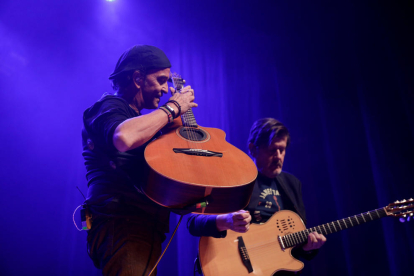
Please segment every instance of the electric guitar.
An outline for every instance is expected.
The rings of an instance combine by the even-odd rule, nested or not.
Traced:
[[[388,206],[311,228],[307,230],[298,214],[288,210],[283,210],[276,213],[264,224],[252,224],[248,232],[243,234],[228,230],[226,238],[201,237],[199,244],[199,255],[202,269],[205,276],[219,276],[224,275],[229,276],[233,275],[236,276],[263,275],[270,276],[281,270],[295,272],[302,270],[304,266],[302,262],[292,257],[291,251],[294,246],[300,245],[306,243],[309,233],[314,232],[326,235],[337,232],[374,220],[389,216],[399,217],[401,221],[413,219],[414,205],[414,201],[412,198],[408,200],[397,201],[388,205]]]

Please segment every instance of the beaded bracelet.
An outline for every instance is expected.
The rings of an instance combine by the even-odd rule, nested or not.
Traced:
[[[167,114],[168,118],[168,122],[170,123],[173,122],[174,119],[170,111],[163,106],[162,106],[158,108],[162,110]]]
[[[173,108],[167,104],[166,104],[162,106],[166,108],[172,113],[174,119],[177,117]]]
[[[181,107],[179,103],[177,101],[173,100],[169,100],[167,103],[171,102],[171,103],[175,104],[178,109],[177,118],[181,113]]]

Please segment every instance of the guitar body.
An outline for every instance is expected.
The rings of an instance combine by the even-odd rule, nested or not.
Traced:
[[[305,264],[292,257],[290,248],[282,250],[278,240],[278,235],[283,236],[290,233],[306,229],[299,215],[291,211],[283,210],[276,213],[264,224],[260,225],[256,224],[252,224],[248,232],[243,234],[228,230],[226,238],[201,237],[199,244],[199,255],[202,269],[205,276],[215,276],[220,275],[233,276],[246,276],[257,275],[270,276],[278,271],[283,270],[296,272],[302,270]],[[242,237],[253,268],[253,272],[249,273],[246,267],[243,263],[238,247],[238,237]]]
[[[256,166],[249,156],[242,151],[225,141],[225,134],[222,130],[213,128],[187,128],[183,127],[178,118],[172,124],[163,129],[163,134],[147,146],[144,153],[146,161],[151,169],[148,182],[143,186],[143,191],[150,199],[163,206],[180,209],[188,205],[196,203],[207,196],[211,198],[207,207],[196,211],[195,213],[206,213],[213,214],[233,212],[244,208],[249,202],[257,174]],[[222,157],[193,155],[183,153],[177,153],[173,149],[194,148],[220,153]],[[190,136],[196,136],[199,138],[190,140],[186,138],[186,130],[190,131]]]
[[[385,207],[377,209],[321,225],[312,228],[306,229],[299,215],[289,210],[283,210],[276,213],[264,224],[260,225],[256,224],[252,224],[248,232],[243,234],[228,230],[226,238],[201,237],[199,244],[199,255],[202,269],[205,276],[215,276],[220,275],[233,276],[246,276],[257,275],[270,276],[279,271],[287,271],[296,272],[302,270],[305,264],[292,257],[291,250],[294,246],[306,243],[309,233],[314,232],[325,235],[331,234],[340,231],[378,219],[390,216],[398,217],[402,221],[408,220],[414,217],[414,199],[411,198],[408,200],[397,201]],[[250,266],[246,264],[246,259],[250,259]],[[248,273],[251,268],[252,272]]]

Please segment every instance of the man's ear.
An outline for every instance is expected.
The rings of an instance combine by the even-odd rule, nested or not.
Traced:
[[[253,143],[249,143],[248,148],[249,148],[249,152],[252,157],[256,158],[256,154],[257,148]]]
[[[133,73],[132,77],[132,80],[134,84],[138,89],[142,87],[144,82],[143,77],[140,71],[138,70],[137,70]]]

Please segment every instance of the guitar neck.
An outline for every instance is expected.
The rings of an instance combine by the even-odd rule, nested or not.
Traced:
[[[346,218],[321,225],[301,231],[289,234],[286,235],[280,238],[284,248],[294,247],[294,246],[306,243],[308,238],[309,233],[314,232],[321,234],[326,235],[337,232],[378,219],[388,216],[385,208],[380,208],[368,212]]]
[[[182,122],[183,126],[190,127],[194,127],[194,128],[198,127],[198,126],[195,119],[194,115],[191,108],[188,111],[181,115]]]
[[[191,108],[188,111],[181,115],[182,123],[183,126],[197,128],[198,126]],[[181,90],[184,88],[185,80],[182,79],[181,76],[176,73],[171,73],[169,81],[172,81],[173,85],[175,89],[178,93],[181,93]]]

